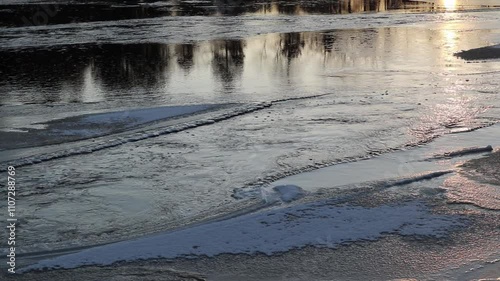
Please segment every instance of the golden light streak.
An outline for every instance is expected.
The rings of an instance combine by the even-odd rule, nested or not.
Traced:
[[[452,10],[456,9],[457,4],[456,1],[457,0],[443,0],[443,5],[446,10]]]

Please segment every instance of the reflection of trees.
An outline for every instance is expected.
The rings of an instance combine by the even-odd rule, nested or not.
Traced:
[[[0,26],[18,26],[34,24],[61,24],[75,22],[108,21],[157,17],[162,16],[207,16],[216,14],[231,15],[239,15],[247,13],[276,13],[293,15],[298,14],[334,14],[373,11],[382,11],[389,9],[402,8],[406,4],[415,4],[415,1],[407,0],[342,0],[334,1],[328,0],[306,1],[289,0],[282,1],[272,0],[268,1],[248,0],[221,0],[199,1],[176,0],[164,6],[160,5],[147,5],[146,2],[157,2],[155,1],[124,1],[106,0],[99,4],[96,0],[85,4],[67,1],[69,3],[58,3],[56,8],[55,4],[12,5],[7,9],[0,9]],[[44,15],[37,20],[34,19],[34,15]],[[121,3],[117,6],[112,2]]]
[[[124,5],[122,0],[120,5],[116,5],[107,0],[106,3],[98,3],[94,2],[82,4],[75,1],[66,1],[55,4],[58,1],[51,1],[51,4],[10,5],[10,9],[0,10],[0,25],[12,26],[56,24],[62,24],[76,22],[109,21],[166,16],[170,15],[170,11],[153,6],[143,5]]]
[[[305,43],[303,39],[302,38],[302,33],[287,33],[281,35],[280,44],[281,53],[289,60],[296,57],[300,56],[301,52],[301,49],[304,47]]]
[[[213,12],[225,15],[239,15],[255,10],[255,9],[252,4],[254,4],[253,1],[245,0],[212,0],[213,3],[216,8]]]
[[[226,40],[224,41],[217,41],[212,44],[213,60],[212,59],[213,72],[219,79],[223,84],[224,88],[231,88],[235,78],[241,74],[243,69],[244,57],[244,45],[243,41],[239,40]]]
[[[333,52],[334,48],[355,49],[361,46],[352,45],[352,41],[362,44],[364,35],[359,34],[351,38],[354,31],[350,31],[334,31],[326,33],[297,33],[275,34],[248,39],[253,43],[251,49],[247,49],[245,41],[239,40],[218,40],[200,44],[177,44],[173,45],[155,44],[110,44],[83,46],[65,46],[44,50],[33,50],[13,52],[0,52],[0,57],[5,63],[0,66],[0,89],[30,88],[42,93],[36,96],[36,102],[43,102],[81,99],[83,88],[100,90],[104,99],[124,97],[136,92],[138,88],[144,88],[148,92],[156,92],[160,89],[164,89],[174,71],[179,71],[170,65],[172,60],[188,73],[197,63],[209,66],[216,80],[226,89],[234,88],[234,82],[240,79],[244,69],[245,52],[254,52],[260,50],[265,50],[261,55],[274,54],[275,58],[266,68],[286,76],[290,74],[293,61],[301,58],[305,51],[324,55],[325,59],[334,58],[336,62],[346,61],[345,52]],[[275,42],[270,45],[265,42]],[[341,44],[351,44],[345,47]]]
[[[5,93],[1,90],[0,98],[6,97],[10,91],[10,85],[22,85],[24,89],[35,89],[36,95],[28,99],[27,102],[60,102],[63,98],[58,94],[63,88],[64,84],[73,85],[78,89],[83,83],[82,72],[85,67],[86,63],[82,56],[85,52],[79,48],[71,47],[64,47],[56,50],[46,49],[39,49],[35,50],[31,49],[18,51],[4,51],[0,52],[0,84],[0,89],[4,87],[9,91]],[[66,82],[61,84],[61,78]]]
[[[334,33],[330,32],[328,33],[323,34],[322,39],[322,44],[324,47],[324,51],[328,53],[333,51],[333,44],[335,43],[336,39],[336,37]]]
[[[302,33],[288,33],[284,34],[280,34],[280,39],[278,44],[277,57],[278,61],[283,61],[283,57],[285,60],[285,64],[283,65],[285,68],[285,72],[287,76],[290,74],[290,68],[292,60],[297,58],[301,55],[303,46],[304,47],[305,43],[302,37]]]
[[[177,62],[181,68],[185,69],[185,70],[189,71],[193,65],[193,61],[195,48],[195,45],[191,44],[180,44],[175,46],[175,55],[177,58]]]
[[[86,69],[90,68],[92,75],[90,79],[99,80],[99,84],[108,89],[107,94],[115,93],[124,95],[131,89],[137,87],[151,88],[166,83],[164,75],[169,61],[169,46],[160,44],[140,44],[132,45],[104,44],[106,45],[76,46],[65,46],[48,49],[37,49],[14,52],[5,51],[0,53],[0,58],[4,63],[0,68],[0,86],[10,89],[10,85],[20,85],[24,88],[37,89],[40,93],[30,99],[39,102],[57,102],[62,101],[62,96],[78,93],[83,87]],[[71,100],[78,99],[78,97],[72,97]]]
[[[340,14],[373,11],[384,11],[387,9],[392,9],[403,8],[407,4],[417,4],[417,1],[403,0],[341,0],[337,1],[314,1],[314,3],[308,2],[302,2],[298,3],[295,1],[271,1],[271,3],[262,4],[256,12],[264,14],[272,13],[287,14]]]
[[[142,87],[147,88],[154,87],[159,84],[163,84],[165,79],[163,75],[168,65],[170,59],[169,46],[161,44],[139,44],[127,45],[111,44],[100,46],[101,52],[94,51],[92,55],[94,60],[96,76],[100,79],[104,87],[114,91],[118,89],[127,90],[136,87]]]
[[[168,82],[169,95],[184,88],[187,83],[195,88],[202,85],[220,84],[224,90],[235,88],[243,75],[265,72],[267,76],[293,81],[292,76],[300,77],[304,75],[304,65],[308,65],[309,69],[330,68],[343,68],[355,66],[364,66],[371,67],[377,64],[386,64],[380,58],[386,55],[388,46],[394,48],[408,39],[408,35],[398,36],[391,34],[398,31],[388,28],[384,29],[338,30],[318,33],[312,32],[262,35],[243,40],[221,40],[204,42],[193,44],[174,44],[170,45],[158,44],[114,44],[75,46],[61,46],[43,50],[39,49],[12,51],[0,51],[0,99],[5,100],[16,95],[26,102],[37,102],[81,100],[85,88],[87,93],[98,92],[101,99],[125,99],[142,88],[148,93],[164,93]],[[169,77],[182,77],[176,80]]]
[[[339,3],[338,13],[350,13],[370,11],[384,11],[388,9],[394,9],[403,8],[407,4],[418,4],[418,1],[400,0],[340,0]]]

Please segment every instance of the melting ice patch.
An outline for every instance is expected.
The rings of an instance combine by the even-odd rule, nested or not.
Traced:
[[[305,191],[301,188],[295,185],[279,185],[281,186],[277,186],[273,187],[273,191],[277,194],[278,194],[280,199],[284,202],[290,202],[299,198],[305,195]]]
[[[385,234],[414,235],[430,236],[439,238],[445,236],[450,230],[464,225],[460,216],[438,215],[432,214],[424,204],[416,201],[398,205],[385,205],[372,208],[346,205],[340,206],[333,205],[332,200],[296,205],[283,205],[279,208],[265,210],[221,221],[217,221],[175,231],[97,247],[39,262],[24,269],[28,270],[46,268],[72,268],[88,265],[108,265],[120,261],[131,261],[139,259],[193,257],[204,255],[211,257],[222,253],[243,254],[263,253],[268,255],[310,245],[318,247],[335,247],[341,243],[363,240],[377,240]]]
[[[288,203],[298,199],[304,196],[307,192],[300,187],[295,185],[279,185],[277,186],[266,186],[256,187],[248,189],[235,189],[234,192],[233,197],[239,199],[248,198],[257,198],[259,197],[267,203],[285,202]]]

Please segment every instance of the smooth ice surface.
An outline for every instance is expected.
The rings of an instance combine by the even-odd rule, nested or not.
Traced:
[[[112,124],[118,121],[127,120],[127,127],[131,127],[150,122],[182,115],[187,114],[191,114],[198,111],[206,110],[213,107],[215,105],[190,105],[188,106],[166,106],[154,108],[138,109],[131,110],[120,112],[112,112],[90,115],[84,116],[78,120],[81,123],[106,124]]]
[[[162,121],[173,118],[197,113],[222,107],[219,105],[213,105],[201,104],[201,105],[167,106],[124,110],[100,113],[86,114],[63,118],[53,118],[52,120],[33,123],[34,119],[28,124],[4,124],[0,125],[0,129],[3,139],[0,145],[0,150],[16,149],[26,147],[32,147],[55,144],[103,136],[137,128],[156,122]]]
[[[413,180],[423,180],[422,175],[430,175],[437,171],[444,171],[452,169],[458,164],[466,159],[489,154],[491,150],[500,147],[500,142],[497,137],[500,133],[500,126],[496,125],[469,133],[451,134],[444,136],[433,142],[421,147],[410,150],[403,150],[384,154],[367,160],[331,166],[283,178],[271,183],[275,185],[298,185],[308,191],[316,191],[321,188],[327,188],[343,186],[347,188],[351,185],[356,183],[380,181],[392,179]],[[247,191],[248,196],[256,193]],[[243,198],[244,193],[240,192]]]
[[[212,256],[224,253],[243,254],[263,253],[267,255],[309,245],[334,248],[341,243],[364,240],[375,240],[388,233],[396,233],[402,235],[419,235],[437,237],[444,237],[450,229],[463,225],[459,217],[430,214],[425,205],[417,201],[396,205],[384,205],[372,208],[367,208],[347,205],[337,206],[328,201],[320,201],[258,212],[226,220],[201,225],[186,229],[98,247],[40,262],[27,268],[32,269],[51,267],[73,268],[85,265],[108,265],[118,261],[128,261],[140,259],[189,257],[205,255]]]

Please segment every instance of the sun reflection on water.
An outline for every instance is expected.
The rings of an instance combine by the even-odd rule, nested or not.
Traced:
[[[443,0],[443,5],[446,10],[453,10],[455,9],[457,5],[456,0]]]

